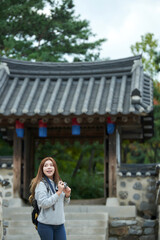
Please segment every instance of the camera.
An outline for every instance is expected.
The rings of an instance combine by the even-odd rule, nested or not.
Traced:
[[[64,185],[64,189],[66,189],[68,186],[69,185],[65,182],[60,181],[60,184],[63,185]],[[58,188],[57,187],[57,189],[58,189]]]
[[[68,185],[66,182],[62,182],[64,183],[64,189],[66,189]]]

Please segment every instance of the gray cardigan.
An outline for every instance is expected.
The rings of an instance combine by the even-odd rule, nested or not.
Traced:
[[[35,192],[35,199],[37,200],[38,206],[40,209],[40,213],[38,217],[38,222],[46,224],[55,225],[59,225],[64,223],[65,222],[64,207],[64,203],[68,203],[67,204],[70,202],[70,198],[66,198],[64,192],[61,193],[59,197],[57,193],[53,194],[49,187],[49,191],[48,191],[45,183],[41,181],[36,187]],[[53,187],[55,190],[55,185],[53,181],[51,180],[50,180]]]

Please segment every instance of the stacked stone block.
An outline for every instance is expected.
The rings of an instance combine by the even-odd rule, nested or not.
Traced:
[[[147,219],[152,219],[156,217],[156,206],[155,202],[156,198],[156,177],[154,176],[138,176],[127,175],[125,176],[119,176],[118,174],[117,179],[117,195],[120,205],[134,205],[136,206],[138,215]]]
[[[2,189],[3,191],[2,186],[0,183],[0,239],[2,239],[3,233],[3,222],[2,209]]]
[[[120,219],[110,219],[109,230],[109,240],[153,240],[157,240],[157,221],[155,220],[145,219],[137,217],[136,219],[130,219],[126,220]]]
[[[0,179],[2,180],[6,180],[10,183],[6,185],[8,186],[4,186],[2,187],[1,183],[0,186],[0,239],[5,239],[6,231],[7,226],[8,228],[8,224],[3,218],[3,209],[9,206],[9,200],[13,198],[13,169],[11,168],[9,169],[5,166],[0,169]]]
[[[13,169],[1,168],[0,171],[0,178],[4,179],[10,182],[9,183],[8,185],[3,187],[3,206],[8,206],[8,201],[13,198]]]

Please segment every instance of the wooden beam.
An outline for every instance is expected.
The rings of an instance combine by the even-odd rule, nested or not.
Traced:
[[[116,154],[117,164],[120,165],[121,161],[121,140],[120,129],[117,129],[116,132]]]
[[[109,169],[108,167],[109,173],[108,171],[109,179],[109,197],[116,197],[116,173],[117,167],[116,150],[116,132],[115,130],[113,134],[108,136],[109,140]]]
[[[47,138],[52,138],[57,139],[61,138],[63,139],[68,138],[66,139],[71,139],[71,140],[76,138],[77,139],[83,139],[87,138],[100,139],[103,141],[104,131],[104,126],[101,126],[96,128],[89,127],[91,128],[86,128],[82,127],[81,130],[81,134],[78,136],[76,136],[72,135],[72,131],[71,127],[61,128],[47,128]],[[36,138],[40,138],[38,136],[38,128],[34,128],[36,129],[30,129]]]
[[[104,198],[106,199],[108,196],[109,195],[108,188],[109,185],[108,184],[109,179],[108,172],[109,161],[108,148],[109,146],[108,141],[108,137],[106,133],[106,126],[104,129]]]
[[[35,144],[33,134],[31,129],[26,128],[25,130],[24,143],[24,158],[23,175],[23,195],[22,197],[27,200],[28,200],[29,194],[30,196],[29,188],[31,180],[34,176],[34,158]]]
[[[22,153],[22,139],[17,137],[16,133],[14,130],[13,147],[13,191],[14,197],[20,197],[21,193],[20,190],[21,192],[21,169]]]
[[[138,140],[141,139],[139,140],[143,139],[143,134],[141,133],[133,133],[127,132],[129,133],[123,133],[122,135],[122,139],[125,140]]]

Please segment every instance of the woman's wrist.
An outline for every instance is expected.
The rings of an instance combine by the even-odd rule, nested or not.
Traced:
[[[69,195],[65,194],[65,198],[69,198],[70,197],[70,193]]]
[[[62,192],[62,191],[59,190],[56,192],[58,195],[59,197]]]

